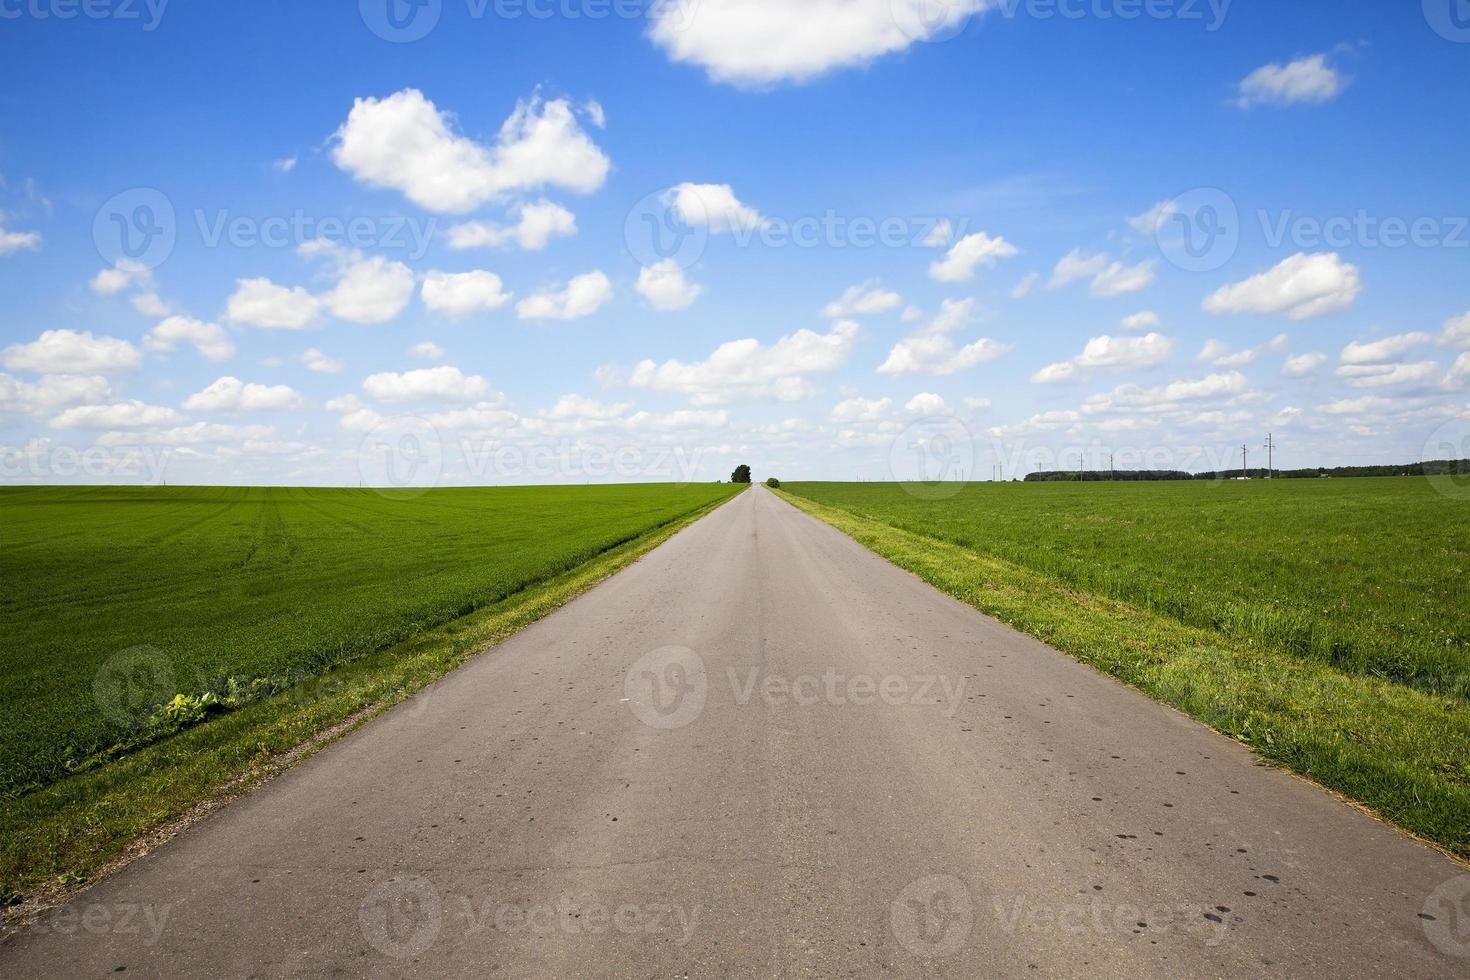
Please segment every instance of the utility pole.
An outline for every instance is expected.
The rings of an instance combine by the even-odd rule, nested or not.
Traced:
[[[1110,452],[1109,456],[1110,476],[1110,482],[1115,481],[1115,454]]]
[[[1266,446],[1268,453],[1268,458],[1267,479],[1272,479],[1274,476],[1274,437],[1272,433],[1268,433],[1268,437]]]
[[[1248,479],[1247,457],[1248,453],[1248,447],[1243,444],[1242,447],[1242,479]]]
[[[1078,475],[1079,484],[1083,482],[1083,469],[1084,455],[1079,452]]]

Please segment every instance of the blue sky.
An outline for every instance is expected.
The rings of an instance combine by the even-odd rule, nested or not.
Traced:
[[[0,478],[8,482],[481,483],[720,478],[739,461],[791,478],[988,477],[1076,463],[1215,468],[1276,435],[1279,465],[1399,462],[1460,444],[1470,423],[1470,102],[1470,12],[1463,0],[1402,4],[988,0],[684,0],[656,5],[607,0],[279,3],[95,2],[87,15],[66,0],[0,0]],[[647,221],[673,230],[654,248]]]

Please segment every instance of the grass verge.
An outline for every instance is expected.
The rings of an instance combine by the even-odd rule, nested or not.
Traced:
[[[781,491],[784,499],[948,594],[1180,710],[1253,748],[1264,758],[1341,793],[1389,821],[1463,859],[1470,859],[1470,706],[1462,699],[1431,695],[1380,679],[1344,673],[1324,664],[1297,659],[1206,628],[1192,626],[1121,602],[1076,591],[1033,571],[950,544]]]
[[[396,644],[353,660],[277,695],[207,721],[97,769],[77,775],[0,806],[0,898],[6,906],[5,923],[10,926],[151,848],[197,815],[238,796],[347,733],[507,637],[558,608],[630,564],[729,499],[709,504],[595,557],[584,564],[487,607]]]

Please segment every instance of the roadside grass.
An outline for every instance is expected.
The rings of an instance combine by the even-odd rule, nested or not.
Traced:
[[[16,920],[64,896],[120,861],[125,853],[143,851],[151,834],[166,838],[169,829],[217,803],[234,798],[333,741],[629,565],[731,497],[723,496],[590,559],[577,567],[464,616],[383,649],[356,658],[277,694],[208,720],[95,769],[59,781],[23,797],[0,803],[0,904],[7,905],[6,920]]]
[[[159,487],[0,487],[3,545],[0,549],[0,706],[0,800],[20,798],[51,783],[102,765],[212,715],[289,688],[346,661],[399,642],[561,574],[605,551],[734,491],[728,484],[638,484],[614,486],[438,488],[405,499],[372,490],[327,488]]]
[[[1357,801],[1384,818],[1463,859],[1470,859],[1470,706],[1463,698],[1421,691],[1377,677],[1344,672],[1318,660],[1301,658],[1218,630],[1184,623],[1163,614],[1079,590],[1043,573],[783,490],[783,498],[944,592],[1115,677],[1252,747],[1264,758]]]

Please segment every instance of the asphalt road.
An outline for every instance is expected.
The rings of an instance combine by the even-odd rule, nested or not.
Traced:
[[[1470,881],[1463,868],[1174,712],[941,594],[757,487],[684,531],[631,568],[103,883],[0,950],[0,976],[181,976],[953,976],[1463,976],[1470,972]]]

